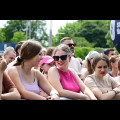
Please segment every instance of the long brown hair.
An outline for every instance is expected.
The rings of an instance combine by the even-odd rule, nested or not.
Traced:
[[[26,41],[22,44],[21,48],[20,57],[19,56],[15,64],[13,65],[16,66],[21,65],[23,68],[24,64],[24,60],[28,60],[33,58],[34,57],[41,51],[42,47],[43,46],[39,43],[41,42],[39,42],[31,39]]]

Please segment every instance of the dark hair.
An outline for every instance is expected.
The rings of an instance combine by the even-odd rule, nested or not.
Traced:
[[[25,41],[21,47],[20,57],[19,57],[17,61],[14,65],[15,66],[23,64],[22,65],[23,67],[24,64],[24,60],[28,60],[33,58],[34,57],[41,51],[42,47],[42,44],[41,46],[40,42],[33,40],[29,40]]]
[[[15,47],[16,55],[17,56],[19,56],[18,49],[20,49],[22,45],[25,41],[20,41],[20,43],[19,41]]]
[[[97,64],[100,60],[102,60],[106,62],[109,68],[109,60],[108,56],[102,53],[101,53],[95,57],[94,58],[92,63],[92,67],[94,71]]]
[[[49,47],[47,50],[46,55],[52,56],[54,53],[53,53],[55,48],[53,47]]]
[[[116,51],[112,48],[107,48],[103,50],[103,53],[108,56],[109,52],[112,51]]]
[[[117,58],[118,58],[120,57],[116,55],[112,55],[114,56],[111,56],[109,60],[110,62],[110,69],[112,70],[111,62],[114,63],[116,62]]]

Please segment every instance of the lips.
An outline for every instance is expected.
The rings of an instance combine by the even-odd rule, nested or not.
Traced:
[[[105,72],[101,72],[101,74],[105,74]]]

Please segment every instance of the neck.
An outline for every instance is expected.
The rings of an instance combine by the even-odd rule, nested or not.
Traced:
[[[100,80],[102,80],[104,76],[103,77],[99,76],[98,77],[95,73],[95,77],[96,77]]]
[[[113,69],[110,73],[114,76],[118,76],[118,70],[114,70],[113,72]]]
[[[24,73],[25,73],[29,74],[31,71],[32,67],[29,63],[25,62],[24,61],[24,65],[22,69]]]
[[[68,72],[68,69],[63,69],[57,68],[64,72]]]

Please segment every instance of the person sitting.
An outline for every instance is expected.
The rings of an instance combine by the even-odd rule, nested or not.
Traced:
[[[39,64],[40,68],[40,72],[41,70],[43,74],[46,78],[47,80],[48,78],[48,71],[51,67],[55,66],[55,64],[54,59],[50,56],[43,56],[40,61]],[[43,91],[40,87],[40,94],[43,96],[49,96]]]
[[[48,80],[53,87],[59,92],[60,99],[64,100],[68,99],[85,100],[96,100],[95,96],[94,95],[91,91],[83,82],[79,77],[77,74],[78,73],[73,70],[75,69],[69,68],[68,67],[69,63],[71,59],[71,55],[72,55],[70,48],[66,45],[64,44],[62,44],[60,45],[55,48],[54,55],[53,57],[55,62],[56,66],[50,68],[48,72]]]
[[[7,66],[7,63],[5,59],[3,58],[4,57],[0,58],[0,99],[5,100],[20,100],[21,98],[21,97],[17,89],[14,84],[11,80],[7,73],[6,74],[5,70]]]
[[[18,57],[17,62],[14,64],[15,65],[8,70],[8,73],[10,77],[16,86],[22,98],[22,99],[33,100],[49,100],[47,99],[54,100],[58,100],[59,98],[59,93],[55,90],[44,76],[39,70],[33,68],[38,65],[41,58],[42,52],[41,54],[42,47],[40,43],[40,42],[33,40],[28,40],[24,42],[21,47],[20,57]],[[40,95],[40,89],[38,88],[42,88],[49,96],[48,97],[44,97]]]
[[[101,53],[102,54],[97,55],[93,60],[92,67],[94,71],[94,73],[90,75],[87,76],[84,82],[92,91],[98,100],[107,100],[120,99],[120,83],[116,82],[108,73],[109,64],[109,60],[107,56],[106,55]]]

